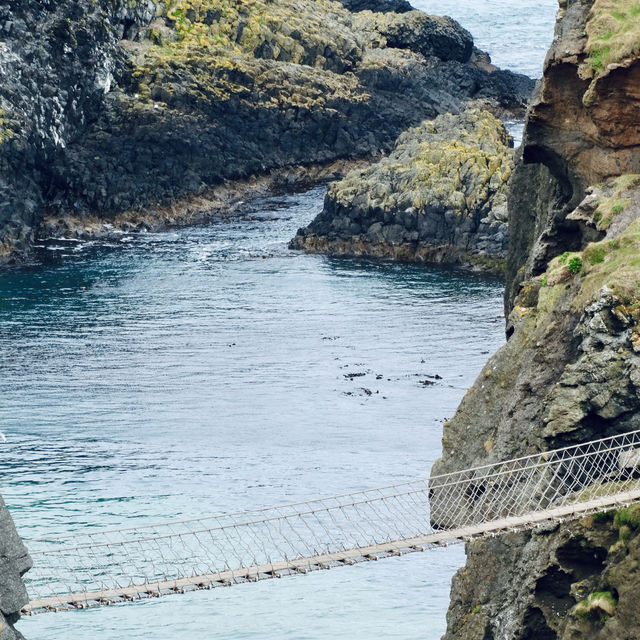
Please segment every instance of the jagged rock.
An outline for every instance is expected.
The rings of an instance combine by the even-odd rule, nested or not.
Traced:
[[[594,639],[628,640],[637,637],[640,626],[640,611],[637,606],[637,594],[640,583],[637,568],[640,558],[640,537],[638,530],[638,508],[606,516],[588,517],[581,521],[530,532],[504,535],[467,546],[468,559],[466,567],[457,574],[453,582],[454,595],[448,617],[448,631],[442,640],[476,640],[517,638],[523,640],[571,640]]]
[[[291,246],[313,252],[390,257],[403,260],[460,263],[491,271],[501,271],[508,240],[506,201],[506,190],[512,167],[512,153],[508,134],[500,122],[487,112],[470,110],[458,115],[443,115],[401,135],[389,157],[366,169],[354,171],[330,187],[323,212],[306,228],[299,231]]]
[[[628,6],[604,0],[561,0],[555,39],[545,65],[544,78],[527,118],[522,149],[511,182],[508,207],[510,237],[505,300],[508,342],[487,364],[444,431],[442,459],[433,467],[436,474],[582,442],[640,428],[640,174],[640,142],[638,138],[640,43],[636,18],[624,13]],[[508,535],[467,544],[467,564],[453,581],[446,640],[581,640],[603,638],[623,640],[640,637],[637,603],[640,511],[627,524],[600,518],[562,525],[542,531]],[[610,25],[602,40],[598,43],[599,24]]]
[[[587,187],[622,174],[640,172],[640,130],[637,126],[640,112],[640,41],[637,32],[637,17],[624,15],[625,3],[619,7],[621,20],[615,19],[616,9],[608,0],[561,0],[554,42],[547,56],[542,83],[536,93],[529,112],[522,145],[523,161],[517,165],[510,198],[511,228],[515,242],[508,261],[505,307],[509,311],[521,282],[544,271],[549,260],[560,252],[580,248],[580,237],[575,224],[565,218],[584,198]],[[536,189],[524,187],[535,183]]]
[[[338,0],[348,9],[355,12],[367,10],[378,12],[394,12],[401,13],[413,10],[413,8],[407,0]]]
[[[32,568],[32,561],[25,547],[17,533],[12,519],[0,496],[0,640],[23,640],[23,636],[13,627],[20,617],[20,611],[29,600],[22,578],[25,572]]]
[[[426,56],[435,56],[443,60],[454,60],[460,62],[468,62],[473,52],[473,36],[450,17],[429,16],[417,10],[412,12],[399,15],[390,14],[366,15],[361,19],[369,30],[372,29],[386,40],[387,46],[392,48],[407,49]]]
[[[355,13],[329,0],[229,1],[222,16],[213,0],[191,0],[97,3],[90,0],[41,1],[0,3],[0,68],[3,78],[0,94],[0,256],[27,252],[44,214],[104,217],[179,200],[218,184],[285,167],[372,156],[389,149],[400,132],[426,118],[460,110],[471,100],[482,100],[497,109],[523,108],[532,86],[528,79],[488,68],[475,58],[463,63],[470,42],[461,28],[448,20],[443,37],[429,27],[440,23],[417,12],[377,14],[367,10]],[[395,47],[375,26],[386,21],[394,26]]]
[[[444,425],[443,458],[434,465],[434,474],[506,459],[640,429],[640,266],[637,258],[640,247],[640,175],[630,175],[596,187],[568,218],[587,230],[581,236],[585,243],[581,251],[567,252],[552,259],[544,273],[523,283],[509,318],[509,342],[491,358],[461,404],[453,419]],[[468,563],[454,581],[447,639],[496,638],[511,640],[542,637],[549,640],[609,637],[622,640],[640,635],[640,621],[627,600],[638,587],[634,566],[640,559],[640,537],[623,549],[611,549],[614,539],[603,546],[601,563],[590,569],[589,558],[573,557],[573,570],[558,561],[558,550],[572,537],[591,540],[591,524],[564,525],[554,532],[501,536],[498,541],[468,544]],[[587,597],[604,591],[612,593],[620,604],[612,615],[602,611]],[[598,529],[604,538],[613,536],[611,525]],[[587,242],[589,230],[599,232],[596,242]]]

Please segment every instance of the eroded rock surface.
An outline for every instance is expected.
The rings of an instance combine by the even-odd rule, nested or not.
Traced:
[[[437,474],[592,440],[640,428],[640,176],[637,169],[640,155],[635,133],[640,119],[634,73],[637,57],[619,58],[616,52],[640,52],[640,33],[635,44],[614,41],[621,34],[627,39],[633,11],[625,0],[562,0],[554,44],[547,59],[544,81],[527,119],[522,155],[517,158],[509,196],[510,241],[506,300],[508,342],[489,360],[452,419],[444,425],[443,456],[433,469]],[[637,607],[640,507],[627,510],[532,532],[505,535],[467,545],[467,564],[454,579],[446,640],[582,640],[600,638],[623,640],[640,638],[640,624]],[[595,24],[613,24],[611,33],[599,31]]]
[[[586,518],[578,522],[485,540],[468,547],[467,565],[454,577],[453,598],[448,617],[449,628],[443,640],[476,640],[516,638],[530,640],[568,640],[599,639],[631,640],[639,637],[640,611],[637,606],[637,593],[640,586],[640,576],[637,569],[640,558],[640,536],[638,532],[638,507],[602,516]]]
[[[17,533],[12,519],[0,496],[0,640],[23,640],[23,636],[13,627],[20,617],[20,611],[29,599],[21,576],[32,567],[32,561],[25,547]]]
[[[470,110],[458,115],[442,115],[402,134],[390,156],[368,168],[351,172],[341,181],[331,185],[323,212],[306,228],[299,231],[291,246],[309,251],[342,255],[375,256],[409,261],[457,263],[489,271],[502,272],[508,239],[506,198],[508,181],[512,170],[512,154],[509,135],[500,122],[488,112]]]
[[[549,260],[562,251],[579,249],[580,236],[575,224],[567,220],[567,216],[585,196],[587,187],[622,174],[640,172],[640,52],[637,20],[630,3],[623,0],[561,0],[554,42],[546,58],[543,81],[530,107],[522,148],[524,162],[517,165],[510,198],[513,217],[510,226],[517,245],[510,257],[507,272],[506,306],[509,311],[521,282],[544,271]],[[536,185],[534,201],[525,185]]]

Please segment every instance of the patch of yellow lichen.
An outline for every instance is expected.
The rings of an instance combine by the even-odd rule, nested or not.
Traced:
[[[388,158],[369,168],[353,172],[340,182],[331,186],[331,196],[347,207],[355,200],[367,200],[368,206],[400,211],[410,209],[419,215],[431,210],[451,210],[463,217],[485,206],[492,195],[505,188],[512,171],[512,152],[508,145],[508,135],[500,123],[489,113],[473,110],[464,114],[468,127],[442,134],[454,116],[441,116],[437,121],[428,121],[400,136],[394,151]]]
[[[224,101],[234,97],[259,96],[261,88],[268,92],[268,102],[276,106],[299,106],[311,108],[323,103],[328,93],[337,98],[368,99],[355,80],[344,76],[361,58],[364,44],[352,28],[352,15],[339,4],[325,0],[285,0],[281,2],[270,0],[162,0],[159,18],[146,30],[146,43],[129,47],[135,67],[133,74],[138,100],[170,104],[177,94],[197,104],[201,101]],[[273,78],[274,62],[282,63],[280,78]],[[301,81],[300,75],[308,76]]]

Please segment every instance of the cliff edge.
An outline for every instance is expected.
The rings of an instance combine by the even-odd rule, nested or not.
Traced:
[[[1,497],[0,498],[0,635],[0,640],[24,640],[22,635],[14,627],[15,623],[19,620],[22,607],[27,604],[29,599],[21,577],[32,567],[32,561],[16,530],[12,519]]]
[[[640,117],[638,70],[640,62],[639,7],[625,0],[561,1],[554,43],[546,61],[544,79],[528,115],[521,156],[517,159],[509,194],[510,243],[505,303],[508,314],[506,345],[490,359],[452,419],[444,425],[443,456],[433,469],[436,474],[565,446],[640,428],[640,149],[637,136]],[[467,544],[467,563],[453,581],[446,640],[495,640],[612,638],[623,640],[640,637],[637,595],[640,584],[640,510],[636,507],[573,522]]]

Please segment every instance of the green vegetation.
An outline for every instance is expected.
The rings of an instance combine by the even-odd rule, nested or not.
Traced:
[[[130,47],[136,67],[132,75],[137,100],[142,104],[153,102],[173,107],[176,101],[193,105],[275,93],[278,97],[266,99],[275,105],[313,108],[331,99],[367,100],[370,96],[361,90],[356,79],[342,74],[354,67],[361,58],[364,46],[352,28],[350,14],[339,5],[328,0],[310,0],[275,3],[271,0],[163,0],[161,17],[152,23],[145,33],[146,39],[142,44],[131,43]],[[305,70],[284,69],[276,79],[273,61],[300,64]],[[269,86],[262,92],[257,83]],[[309,76],[307,81],[301,82],[301,74]]]
[[[587,49],[589,57],[587,62],[595,76],[600,75],[604,72],[609,64],[620,62],[626,58],[640,55],[640,7],[640,0],[596,0],[592,7],[587,27],[588,40]]]
[[[636,220],[614,241],[603,241],[589,245],[585,250],[586,256],[599,256],[604,253],[603,260],[594,264],[586,258],[589,264],[579,293],[576,297],[573,304],[574,308],[583,308],[596,298],[599,291],[605,286],[612,290],[615,295],[628,306],[636,306],[640,301],[640,220]]]
[[[614,524],[617,528],[628,527],[634,530],[640,528],[640,504],[636,504],[626,508],[620,509],[615,513],[614,520]]]
[[[623,212],[632,201],[623,195],[630,189],[640,184],[640,174],[625,174],[615,180],[612,194],[610,196],[601,198],[597,203],[597,207],[593,215],[594,220],[597,224],[597,228],[602,231],[608,229],[615,217]]]
[[[608,250],[606,246],[602,245],[590,245],[583,253],[584,259],[591,265],[601,264],[604,260],[607,254]]]
[[[617,604],[617,600],[611,592],[607,591],[595,592],[591,594],[584,600],[577,604],[573,611],[573,615],[578,618],[587,619],[603,623],[609,618],[615,614]]]
[[[421,125],[402,134],[398,139],[395,150],[389,157],[366,169],[353,171],[341,181],[333,184],[330,191],[331,196],[347,208],[352,208],[354,201],[362,202],[366,198],[368,208],[380,207],[390,211],[412,211],[419,216],[431,211],[453,210],[461,217],[482,209],[497,191],[505,189],[512,170],[512,152],[508,146],[508,134],[499,121],[490,113],[473,109],[464,113],[465,125],[463,128],[453,115],[443,115],[433,121],[425,121]]]
[[[575,274],[579,273],[582,269],[583,263],[580,257],[574,256],[569,260],[567,264],[567,268],[570,273]]]
[[[615,514],[609,511],[607,512],[600,512],[593,515],[592,519],[594,523],[604,523],[611,522],[613,519]]]

